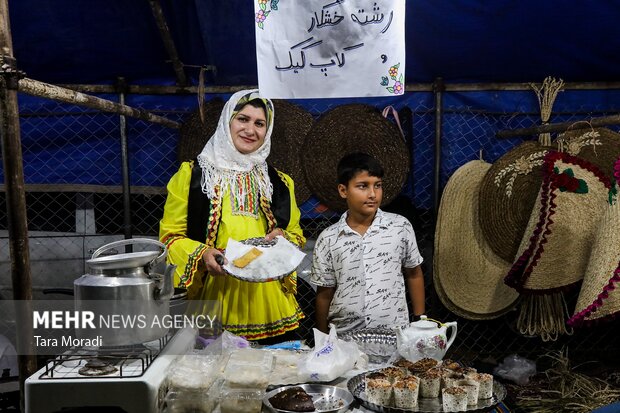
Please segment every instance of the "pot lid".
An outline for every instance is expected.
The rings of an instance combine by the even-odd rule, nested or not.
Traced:
[[[91,268],[101,270],[123,269],[130,268],[142,267],[152,262],[160,255],[160,251],[144,251],[140,252],[126,253],[105,256],[101,256],[87,260],[86,262]]]
[[[427,316],[423,315],[422,315],[418,321],[410,323],[410,326],[417,328],[428,329],[434,329],[438,328],[442,326],[442,323],[436,320],[427,318]]]

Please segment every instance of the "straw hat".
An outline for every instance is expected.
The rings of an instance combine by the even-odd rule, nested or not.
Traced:
[[[459,168],[449,179],[442,195],[436,226],[433,268],[433,277],[435,288],[442,303],[452,312],[467,319],[478,320],[497,318],[513,308],[520,294],[503,283],[503,278],[511,266],[495,254],[482,234],[478,222],[478,197],[480,184],[491,165],[482,161],[475,160],[467,163]]]
[[[310,189],[307,186],[301,163],[300,151],[306,137],[314,122],[312,115],[304,109],[285,100],[274,100],[274,125],[271,137],[271,152],[267,159],[268,163],[277,169],[291,176],[294,182],[295,188],[295,195],[298,206],[308,199],[311,195]]]
[[[556,141],[558,145],[559,150],[584,159],[591,163],[606,173],[609,177],[613,177],[613,165],[620,155],[620,134],[606,128],[597,128],[595,129],[584,129],[568,131],[558,136]]]
[[[615,187],[610,198],[610,202],[599,224],[594,240],[593,246],[573,317],[568,322],[571,326],[589,325],[614,319],[620,314],[620,291],[616,289],[620,287],[620,204],[617,197],[617,191],[620,186],[620,158],[615,164]]]
[[[542,146],[538,142],[527,141],[510,150],[493,164],[485,176],[480,186],[479,207],[480,227],[490,247],[498,256],[511,263],[517,252],[527,224],[542,181],[542,175],[541,170],[544,157],[551,147]]]
[[[307,136],[302,152],[302,164],[308,185],[314,194],[329,208],[336,211],[343,211],[347,208],[345,200],[340,197],[337,190],[337,164],[344,155],[354,152],[365,152],[377,158],[385,170],[383,181],[383,205],[387,204],[399,194],[408,176],[410,161],[409,151],[403,136],[395,124],[384,118],[377,108],[362,104],[348,104],[336,107],[323,115],[313,126]]]
[[[541,293],[559,291],[579,281],[583,278],[594,237],[600,220],[606,208],[610,183],[609,178],[599,169],[585,160],[561,152],[551,151],[545,156],[543,170],[543,181],[520,246],[518,257],[505,279],[506,283],[520,291],[536,292]]]
[[[202,150],[207,142],[214,133],[216,129],[224,104],[222,100],[217,97],[205,103],[204,108],[204,124],[201,119],[199,109],[194,111],[189,116],[181,125],[179,132],[179,139],[177,151],[177,158],[179,162],[188,161],[194,159]]]

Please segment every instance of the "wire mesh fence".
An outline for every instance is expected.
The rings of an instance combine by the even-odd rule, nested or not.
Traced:
[[[129,204],[123,199],[121,145],[119,116],[82,110],[73,106],[48,102],[20,106],[22,148],[24,163],[31,266],[35,296],[39,298],[45,289],[53,287],[72,288],[72,281],[85,272],[85,261],[96,248],[129,232],[134,236],[156,237],[166,197],[165,185],[177,168],[176,153],[179,132],[161,126],[127,118],[127,133],[130,188]],[[473,321],[458,317],[447,310],[435,294],[432,281],[434,227],[435,110],[431,92],[407,93],[399,102],[389,102],[401,113],[402,127],[411,151],[411,172],[399,198],[384,209],[402,214],[412,221],[424,259],[428,313],[439,320],[458,320],[459,332],[451,351],[461,359],[472,360],[485,355],[500,357],[510,353],[534,355],[567,345],[572,352],[590,353],[593,347],[605,351],[618,347],[618,329],[603,327],[584,330],[548,343],[521,335],[515,328],[517,310],[495,320]],[[525,92],[487,92],[491,103],[478,106],[471,104],[467,94],[446,94],[441,135],[439,189],[443,188],[451,174],[467,161],[480,158],[493,162],[524,139],[497,139],[494,134],[499,130],[533,126],[540,122],[534,95],[526,97]],[[338,219],[338,215],[324,209],[316,197],[311,197],[302,207],[302,226],[309,241],[308,252],[319,233]],[[314,289],[307,283],[310,261],[307,257],[299,268],[300,280],[298,300],[308,316],[302,327],[303,338],[310,338],[313,324]],[[6,208],[1,208],[0,216],[0,264],[5,275],[0,278],[0,298],[10,298],[10,266]],[[614,110],[603,98],[598,106],[562,108],[552,121],[575,121],[609,114]],[[138,101],[133,104],[181,122],[195,109],[194,99],[176,101],[166,106],[149,106]],[[323,99],[296,102],[317,119],[334,107],[352,101]],[[568,296],[569,307],[574,304],[577,295],[575,291]],[[381,110],[384,102],[368,101]],[[500,95],[505,103],[494,105]],[[125,220],[127,209],[131,220]]]

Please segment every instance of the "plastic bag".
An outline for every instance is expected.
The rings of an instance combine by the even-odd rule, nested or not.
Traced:
[[[250,347],[250,343],[245,339],[227,331],[225,331],[216,339],[205,339],[199,336],[197,339],[204,348],[202,351],[203,354],[227,354],[236,350]]]
[[[337,338],[337,332],[335,326],[331,325],[329,335],[323,333],[314,328],[314,333],[315,347],[311,352],[301,359],[298,368],[302,376],[311,381],[332,381],[353,369],[357,361],[361,354],[356,343],[352,342],[348,342]]]
[[[519,385],[526,385],[529,381],[530,377],[536,374],[536,365],[534,361],[521,357],[515,354],[507,356],[494,370],[493,373],[498,376],[505,379],[510,380]]]

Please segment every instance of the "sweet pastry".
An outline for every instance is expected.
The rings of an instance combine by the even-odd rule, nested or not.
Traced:
[[[467,395],[468,405],[475,405],[478,403],[479,389],[479,382],[469,379],[465,379],[457,382],[457,386],[463,387],[466,391]]]
[[[442,403],[444,412],[454,412],[463,411],[467,410],[467,394],[466,390],[462,387],[458,386],[453,386],[442,389]]]
[[[421,397],[426,398],[434,398],[439,397],[441,386],[442,370],[438,368],[432,368],[420,374],[420,388],[419,392]]]
[[[392,383],[386,378],[382,378],[379,377],[375,378],[367,378],[365,385],[365,391],[368,402],[383,406],[388,406],[391,404],[392,394]]]
[[[393,363],[393,366],[407,369],[409,370],[413,365],[414,367],[414,363],[406,359],[402,358],[397,361]]]
[[[261,255],[262,255],[262,251],[253,246],[250,250],[241,256],[233,260],[233,265],[240,268],[244,268]]]
[[[301,387],[295,386],[278,393],[270,398],[269,401],[274,408],[284,410],[296,412],[312,412],[316,410],[311,396],[303,389]]]
[[[405,377],[407,374],[406,370],[398,367],[387,367],[380,370],[378,371],[381,373],[385,375],[391,383],[393,383],[398,379]]]
[[[416,407],[418,403],[419,385],[419,379],[415,376],[406,376],[396,380],[393,384],[394,403],[395,407],[406,409],[410,409]]]
[[[438,361],[434,359],[430,358],[422,358],[414,363],[408,368],[411,373],[415,375],[419,374],[428,370],[438,365]]]
[[[467,378],[475,381],[479,383],[479,390],[478,399],[487,399],[493,397],[493,377],[491,374],[483,373],[472,373],[467,375]]]

